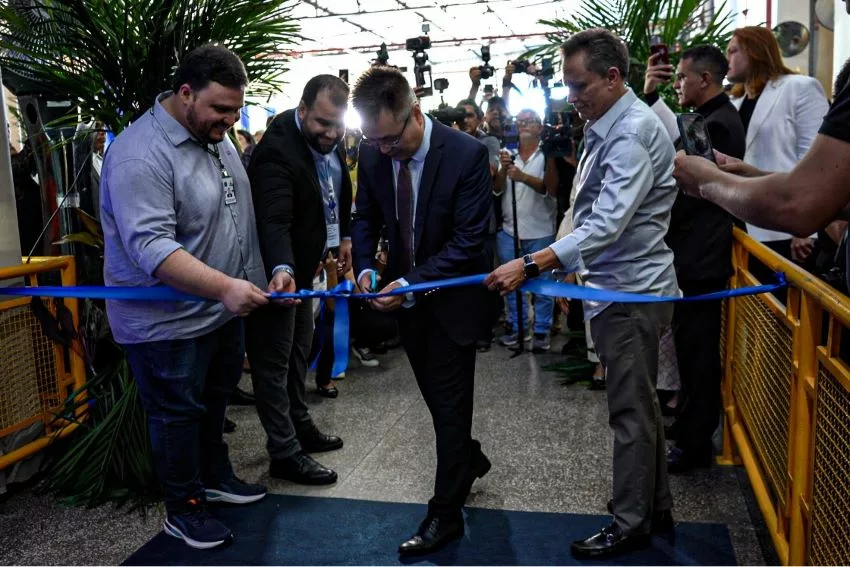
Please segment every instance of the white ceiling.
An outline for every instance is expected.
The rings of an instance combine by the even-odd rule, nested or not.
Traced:
[[[470,67],[482,64],[479,54],[481,45],[490,45],[491,63],[497,70],[496,76],[488,81],[499,90],[504,67],[508,60],[516,59],[529,48],[545,42],[544,33],[551,29],[538,23],[539,19],[564,18],[573,13],[582,0],[301,0],[293,13],[301,25],[301,34],[306,38],[291,53],[290,71],[286,75],[281,94],[269,103],[278,111],[295,106],[305,82],[312,76],[322,73],[336,74],[342,69],[348,69],[351,83],[371,64],[381,43],[387,43],[390,64],[407,68],[408,79],[413,82],[413,55],[404,49],[405,39],[422,35],[422,23],[429,23],[432,48],[427,51],[433,78],[447,78],[450,84],[444,98],[452,105],[467,95],[470,86],[468,72]],[[440,97],[436,92],[432,99],[423,101],[425,108],[437,107]],[[516,77],[522,85],[524,78]]]

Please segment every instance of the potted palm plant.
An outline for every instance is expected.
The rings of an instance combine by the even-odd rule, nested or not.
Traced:
[[[288,60],[283,50],[300,39],[298,25],[291,15],[294,0],[10,0],[0,4],[0,68],[33,91],[44,93],[72,101],[66,112],[51,122],[51,127],[74,127],[80,123],[100,124],[107,131],[117,135],[151,105],[157,94],[168,89],[173,69],[184,54],[205,43],[221,43],[236,52],[244,62],[250,81],[248,95],[256,97],[268,96],[277,91]],[[156,500],[157,490],[144,411],[121,349],[112,341],[102,303],[84,301],[79,333],[87,360],[86,411],[83,425],[60,447],[53,447],[55,459],[42,486],[69,504],[95,506],[107,501],[128,502],[144,510],[147,504]],[[63,235],[61,242],[76,252],[87,246],[102,250],[102,235],[95,216],[76,210],[78,233]],[[79,391],[72,393],[58,417],[74,421]],[[56,139],[52,147],[39,144],[35,151],[54,152]],[[74,190],[69,181],[64,189],[70,193]]]

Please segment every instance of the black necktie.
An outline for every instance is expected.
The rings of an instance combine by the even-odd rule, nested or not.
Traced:
[[[400,253],[401,262],[400,267],[403,271],[408,271],[413,268],[413,221],[414,215],[412,182],[409,167],[410,159],[399,162],[397,180],[397,215],[401,237],[402,249]]]

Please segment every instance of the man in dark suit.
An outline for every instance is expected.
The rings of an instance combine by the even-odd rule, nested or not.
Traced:
[[[721,301],[677,303],[674,311],[673,330],[682,385],[679,415],[676,422],[676,444],[668,454],[668,473],[681,473],[696,467],[708,467],[713,459],[712,435],[717,426],[721,409],[720,385],[722,373],[719,346],[721,331]],[[666,240],[673,252],[678,281],[684,296],[693,296],[725,289],[732,270],[731,262],[733,217],[715,204],[688,196],[680,191],[673,206],[670,227]],[[714,46],[697,46],[684,52],[675,75],[674,85],[682,107],[692,107],[704,118],[713,147],[726,154],[743,159],[745,151],[746,134],[739,113],[723,90],[722,82],[729,67],[723,53]],[[675,116],[656,93],[657,85],[672,78],[672,66],[659,64],[657,55],[650,59],[644,89],[647,101],[662,119],[677,147],[681,147]]]
[[[473,138],[425,117],[408,82],[397,69],[375,66],[362,75],[354,88],[352,101],[362,120],[363,139],[358,167],[358,189],[352,231],[356,272],[361,289],[371,290],[375,250],[384,225],[389,239],[388,263],[383,274],[383,292],[409,285],[486,272],[488,264],[484,249],[492,207],[487,147]],[[487,322],[488,293],[481,285],[375,299],[370,304],[379,311],[397,311],[403,345],[432,418],[436,435],[437,467],[434,491],[427,515],[414,535],[398,547],[402,556],[429,553],[464,535],[461,509],[475,479],[483,476],[491,467],[478,442],[471,437],[476,341]]]
[[[319,75],[310,80],[305,87],[299,106],[276,117],[255,149],[248,170],[257,217],[259,240],[270,292],[289,292],[312,288],[313,279],[329,251],[336,256],[341,267],[346,270],[351,264],[350,220],[352,189],[343,151],[339,143],[345,134],[344,115],[347,108],[348,86],[338,78],[330,75]],[[342,448],[341,438],[321,434],[310,417],[305,400],[305,380],[313,333],[312,303],[286,300],[257,311],[247,321],[246,347],[251,367],[257,410],[268,437],[267,448],[271,459],[270,476],[302,484],[331,484],[337,480],[337,474],[319,464],[307,454]]]

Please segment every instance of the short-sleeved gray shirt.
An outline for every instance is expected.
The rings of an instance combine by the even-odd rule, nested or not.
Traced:
[[[265,290],[267,283],[260,253],[249,180],[235,148],[228,138],[216,145],[222,162],[235,184],[236,204],[225,205],[221,168],[217,159],[193,138],[189,132],[159,104],[171,92],[157,96],[152,109],[123,131],[110,146],[104,160],[101,181],[101,215],[105,245],[104,283],[111,286],[154,286],[163,284],[152,274],[169,255],[181,248],[210,267],[230,276],[247,280]],[[113,300],[107,302],[107,312],[115,340],[120,343],[136,343],[198,337],[214,330],[234,317],[218,302],[150,302]]]

